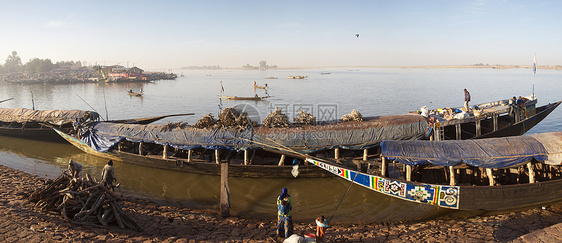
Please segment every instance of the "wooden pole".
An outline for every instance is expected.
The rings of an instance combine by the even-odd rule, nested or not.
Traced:
[[[368,149],[364,149],[363,157],[363,161],[367,161],[368,159]]]
[[[476,136],[480,136],[481,134],[481,120],[478,118],[477,117],[475,122],[476,124]]]
[[[166,145],[164,145],[163,148],[163,159],[168,159],[167,151],[168,149],[167,150],[168,146]]]
[[[498,116],[497,114],[493,114],[493,131],[499,130],[498,129]]]
[[[412,167],[411,165],[406,165],[406,181],[411,181],[411,177]]]
[[[283,166],[284,165],[285,155],[281,155],[281,156],[280,160],[278,164],[279,166]]]
[[[226,218],[230,216],[229,212],[230,204],[230,193],[228,181],[229,173],[229,163],[227,160],[220,163],[221,165],[221,186],[220,199],[221,217]]]
[[[461,126],[460,124],[456,124],[455,126],[456,132],[456,140],[460,140],[462,139]]]
[[[456,184],[455,170],[454,170],[453,166],[449,166],[449,172],[450,184],[451,186],[455,186]]]
[[[249,156],[248,152],[249,153],[247,149],[245,149],[244,152],[244,165],[248,165],[249,163],[249,158],[248,154]]]
[[[386,177],[386,172],[387,162],[385,158],[386,157],[382,157],[381,173],[382,176],[385,177]]]
[[[496,185],[495,184],[495,181],[493,176],[493,172],[491,168],[486,168],[486,173],[489,181],[489,185],[492,186]]]
[[[215,160],[218,165],[220,162],[220,151],[221,150],[217,149],[215,151]]]
[[[339,160],[339,148],[335,148],[334,151],[335,160]]]
[[[139,145],[139,155],[142,155],[143,153],[143,148],[142,150],[143,142],[140,142]]]
[[[535,183],[535,178],[534,171],[532,166],[532,162],[528,162],[530,163],[527,163],[527,166],[529,174],[529,183]]]
[[[187,157],[188,162],[192,162],[192,151],[190,148],[188,151],[188,159]]]

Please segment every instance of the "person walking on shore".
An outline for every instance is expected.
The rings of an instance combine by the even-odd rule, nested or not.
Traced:
[[[291,236],[293,231],[292,218],[291,213],[292,207],[292,203],[290,195],[288,193],[288,189],[283,187],[282,192],[277,199],[278,213],[277,236],[283,237],[287,238]]]
[[[102,171],[101,178],[102,176],[102,181],[106,187],[113,189],[113,187],[112,183],[116,180],[113,165],[113,161],[111,160],[110,159],[104,167]]]
[[[464,107],[466,112],[468,113],[469,111],[469,102],[471,99],[470,93],[466,90],[468,89],[464,89],[464,97],[465,95],[464,103]]]
[[[69,163],[68,170],[72,177],[76,178],[80,178],[81,176],[82,165],[76,162],[71,159],[70,158]]]

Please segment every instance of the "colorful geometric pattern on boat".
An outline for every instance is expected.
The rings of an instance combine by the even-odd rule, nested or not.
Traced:
[[[459,203],[460,188],[456,186],[437,185],[417,183],[410,183],[399,181],[346,169],[322,162],[307,158],[307,161],[340,177],[375,191],[388,195],[411,201],[430,204],[452,209],[458,209]]]

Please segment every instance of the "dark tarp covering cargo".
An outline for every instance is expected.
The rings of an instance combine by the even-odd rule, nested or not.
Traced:
[[[102,152],[106,152],[114,145],[123,139],[133,142],[144,142],[165,145],[184,150],[202,147],[209,149],[240,149],[249,145],[252,137],[253,129],[248,129],[241,131],[234,129],[200,129],[189,126],[184,128],[175,128],[171,129],[166,125],[119,124],[104,122],[100,122],[90,126],[86,127],[81,134],[81,140],[96,150]]]
[[[0,122],[11,123],[11,122],[22,123],[26,123],[39,122],[59,126],[67,124],[71,124],[75,121],[83,122],[89,120],[97,120],[99,116],[96,112],[77,110],[34,110],[22,108],[9,109],[7,108],[0,108]]]
[[[516,167],[533,159],[551,164],[560,165],[562,148],[562,132],[554,132],[532,135],[528,135],[513,137],[483,139],[477,140],[456,140],[434,141],[383,141],[381,144],[381,156],[391,160],[395,160],[408,165],[420,165],[429,163],[441,166],[452,166],[464,163],[471,166],[496,169],[501,168]]]
[[[126,139],[133,142],[146,142],[172,146],[181,149],[191,149],[201,147],[209,149],[232,149],[236,150],[247,148],[273,147],[286,146],[301,152],[310,152],[338,147],[348,149],[363,149],[377,146],[383,139],[417,139],[422,138],[428,126],[424,117],[417,115],[402,115],[375,117],[362,122],[347,122],[323,125],[283,128],[266,128],[262,127],[250,128],[241,131],[237,129],[200,129],[189,126],[184,128],[175,128],[171,129],[165,125],[148,125],[118,124],[101,122],[87,128],[87,132],[82,132],[82,140],[95,149],[101,152],[106,152],[114,145],[122,139]]]
[[[429,126],[424,117],[416,114],[407,114],[403,115],[394,115],[366,118],[361,122],[354,121],[322,125],[284,128],[273,128],[257,127],[254,135],[254,139],[258,144],[265,144],[277,147],[281,145],[289,147],[297,151],[307,153],[322,150],[336,148],[359,150],[371,148],[377,146],[382,140],[399,140],[418,139],[422,138]]]

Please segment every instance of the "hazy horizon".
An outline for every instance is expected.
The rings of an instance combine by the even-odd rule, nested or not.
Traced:
[[[261,60],[280,67],[381,66],[385,67],[473,65],[479,63],[493,65],[532,65],[535,52],[538,65],[562,65],[562,33],[558,24],[562,18],[558,13],[562,6],[562,2],[552,1],[434,1],[427,2],[413,1],[286,1],[280,2],[258,1],[158,1],[98,1],[94,2],[76,1],[1,1],[3,6],[0,12],[3,36],[0,40],[0,64],[15,50],[24,63],[35,57],[56,61],[80,61],[89,64],[138,66],[148,70],[161,69],[177,69],[189,66],[220,66],[226,68],[237,68],[247,64],[258,66]]]

